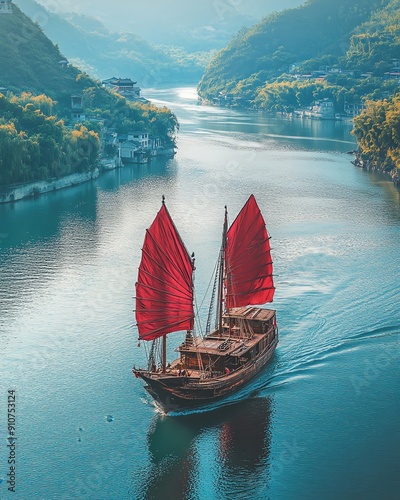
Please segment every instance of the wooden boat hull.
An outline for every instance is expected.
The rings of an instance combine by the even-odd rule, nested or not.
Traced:
[[[205,405],[221,399],[232,394],[256,376],[261,371],[271,358],[276,348],[278,341],[278,334],[276,332],[273,342],[262,352],[239,369],[225,375],[214,378],[202,380],[196,379],[186,376],[177,377],[176,375],[153,373],[143,370],[133,370],[135,375],[143,379],[146,383],[145,388],[166,413]]]

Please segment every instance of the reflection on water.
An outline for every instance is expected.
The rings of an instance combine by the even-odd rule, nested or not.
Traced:
[[[400,191],[399,187],[396,187],[393,182],[389,179],[388,175],[378,172],[365,172],[366,175],[368,175],[369,182],[374,186],[378,186],[382,189],[387,202],[389,203],[387,205],[388,209],[386,213],[385,212],[385,217],[388,216],[392,218],[394,222],[398,221],[400,217]]]
[[[43,195],[38,198],[23,200],[16,203],[0,205],[0,309],[3,313],[0,323],[6,314],[16,307],[20,306],[21,299],[26,300],[31,293],[36,293],[34,288],[48,286],[48,280],[60,273],[62,269],[70,268],[77,264],[83,265],[94,260],[99,247],[104,241],[102,224],[104,219],[115,219],[116,223],[122,211],[123,200],[104,198],[107,192],[115,193],[125,185],[138,182],[143,179],[150,183],[152,178],[159,179],[173,179],[174,169],[169,167],[171,159],[157,158],[150,165],[130,166],[104,173],[95,181],[71,188]]]
[[[156,158],[148,165],[132,165],[102,173],[98,179],[75,187],[44,194],[37,198],[24,200],[14,203],[0,204],[0,249],[37,241],[42,242],[60,234],[66,217],[71,220],[81,221],[96,222],[99,192],[116,191],[122,186],[137,182],[143,179],[162,178],[166,179],[174,177],[175,172],[171,165],[171,159],[165,158]]]
[[[155,96],[172,107],[181,123],[175,159],[157,159],[149,165],[130,166],[104,173],[94,182],[0,207],[0,378],[3,388],[16,387],[19,395],[18,429],[21,443],[18,466],[18,500],[38,499],[143,500],[147,498],[217,500],[242,498],[279,499],[396,498],[398,492],[400,371],[400,320],[398,312],[400,211],[399,193],[384,177],[354,168],[346,152],[353,147],[348,124],[293,119],[197,105],[192,90],[171,89]],[[251,192],[257,197],[273,238],[272,243],[277,289],[273,304],[278,313],[280,341],[272,363],[254,381],[210,412],[167,417],[157,416],[140,383],[132,377],[131,366],[143,363],[144,349],[137,348],[137,331],[134,324],[134,289],[144,232],[153,220],[163,194],[188,249],[196,252],[196,296],[205,295],[220,246],[224,204],[234,218]],[[171,334],[167,354],[173,360],[180,333]],[[6,463],[6,447],[0,447],[0,465]],[[200,318],[208,313],[200,308]],[[104,416],[114,415],[111,423]]]
[[[270,114],[259,111],[212,107],[207,105],[197,105],[197,94],[191,89],[182,88],[177,90],[174,101],[170,102],[170,90],[147,89],[147,96],[156,104],[161,106],[168,105],[178,115],[184,135],[205,136],[207,141],[225,142],[230,139],[234,147],[238,146],[241,141],[250,138],[260,147],[282,150],[307,150],[311,148],[317,148],[329,151],[337,151],[340,143],[342,152],[355,149],[355,140],[349,133],[353,127],[352,123],[332,120],[314,120],[292,116]]]
[[[221,408],[212,412],[199,413],[177,417],[156,417],[150,429],[147,437],[150,461],[150,467],[146,472],[140,489],[142,498],[150,499],[169,498],[198,498],[206,478],[201,477],[204,467],[211,468],[206,472],[214,476],[214,489],[217,488],[223,498],[245,498],[255,487],[261,471],[267,478],[269,459],[270,440],[271,398],[262,398],[250,399]]]

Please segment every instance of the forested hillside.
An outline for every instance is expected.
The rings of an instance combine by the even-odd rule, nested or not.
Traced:
[[[103,88],[100,84],[71,65],[67,65],[59,49],[50,42],[38,25],[34,23],[14,5],[12,15],[0,15],[0,111],[0,186],[50,178],[93,169],[97,164],[100,148],[100,132],[104,126],[122,132],[144,130],[162,139],[165,144],[173,144],[178,123],[174,114],[167,108],[160,109],[156,106],[129,102],[124,98]],[[71,95],[80,96],[83,108],[81,112],[86,121],[80,123],[72,116]]]
[[[360,116],[356,117],[353,132],[357,140],[360,152],[357,159],[363,161],[369,168],[391,172],[393,177],[398,176],[395,172],[395,168],[400,172],[400,94],[391,99],[376,102],[370,101],[367,104],[367,109]]]
[[[291,111],[297,107],[308,106],[316,99],[326,97],[333,98],[337,112],[343,112],[344,101],[358,103],[365,97],[380,98],[395,92],[398,86],[398,80],[385,75],[397,64],[395,59],[400,58],[399,43],[399,0],[310,0],[302,6],[270,16],[249,30],[244,32],[232,40],[228,47],[219,52],[210,64],[199,85],[200,96],[210,99],[221,93],[239,97],[248,104],[267,109]]]
[[[58,49],[31,20],[14,5],[12,15],[0,15],[0,87],[6,87],[11,90],[29,90],[41,93],[46,91],[51,97],[59,96],[68,89],[69,94],[80,91],[82,86],[77,79],[79,72],[74,66],[65,67],[59,63],[64,58]]]
[[[324,99],[333,101],[335,112],[340,114],[357,109],[368,108],[355,121],[354,133],[359,143],[362,159],[368,161],[373,168],[395,172],[400,166],[400,145],[399,140],[400,118],[399,90],[400,78],[400,0],[310,0],[302,6],[269,16],[249,30],[245,30],[233,39],[229,45],[217,54],[208,67],[198,87],[199,93],[202,97],[223,105],[253,107],[270,111],[292,112],[297,109],[309,108],[314,102]]]
[[[74,130],[66,128],[62,120],[58,120],[52,113],[55,104],[51,99],[44,96],[36,97],[24,95],[20,98],[13,98],[9,101],[0,93],[0,186],[21,182],[28,182],[50,178],[58,178],[69,174],[88,171],[96,165],[100,148],[100,142],[98,134],[81,125]]]

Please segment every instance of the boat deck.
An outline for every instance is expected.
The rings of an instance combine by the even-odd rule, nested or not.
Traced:
[[[244,366],[238,366],[237,369],[233,370],[229,373],[225,372],[220,372],[216,371],[210,372],[193,368],[181,370],[181,364],[179,359],[174,361],[166,371],[166,376],[187,377],[193,380],[200,380],[215,379],[224,376],[232,375],[240,369]]]
[[[232,337],[220,336],[211,336],[203,338],[197,337],[193,337],[193,345],[182,344],[177,350],[183,353],[188,353],[193,352],[201,354],[224,356],[239,356],[244,354],[259,342],[261,338],[265,336],[265,334],[253,334],[252,338],[242,339]]]
[[[224,356],[241,356],[251,349],[274,328],[271,323],[269,330],[264,333],[254,333],[248,325],[245,335],[243,337],[243,329],[236,324],[243,320],[245,324],[256,323],[266,323],[270,321],[275,314],[275,310],[266,309],[257,307],[230,308],[229,314],[223,315],[222,333],[215,331],[211,332],[207,337],[193,337],[190,342],[185,341],[175,350],[182,353],[191,353]]]
[[[180,370],[180,366],[181,364],[179,359],[178,359],[171,363],[170,368],[166,370],[167,375],[171,375],[182,376],[182,374]],[[199,379],[204,378],[204,372],[200,370],[196,369],[192,369],[188,370],[185,370],[185,376],[189,376],[192,379]],[[181,375],[178,374],[181,373]]]

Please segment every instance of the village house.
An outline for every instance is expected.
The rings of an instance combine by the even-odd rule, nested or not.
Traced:
[[[71,107],[72,111],[71,116],[72,120],[77,121],[81,121],[86,119],[84,112],[83,96],[81,95],[71,95]]]
[[[133,132],[128,134],[127,139],[129,141],[137,142],[141,148],[146,149],[149,147],[149,134],[146,132]]]
[[[358,116],[362,111],[366,109],[366,106],[360,102],[356,103],[350,103],[346,101],[345,100],[344,107],[344,111],[347,116],[352,117]]]
[[[145,152],[141,147],[139,141],[128,140],[121,143],[119,149],[119,153],[122,163],[147,163],[147,156]]]
[[[105,80],[101,80],[103,81],[101,82],[104,88],[105,87],[110,88],[110,89],[114,88],[115,84],[115,82],[119,79],[115,77],[110,78]]]
[[[157,156],[157,155],[160,151],[162,148],[162,142],[160,137],[150,136],[149,137],[149,149],[151,156]]]
[[[294,73],[298,71],[303,62],[296,62],[291,64],[290,63],[288,70],[289,73]]]
[[[394,71],[400,71],[400,61],[396,58],[392,58],[391,61],[393,66],[392,66],[391,70]]]
[[[120,78],[113,77],[102,81],[103,86],[117,92],[128,100],[138,102],[144,103],[148,103],[150,101],[140,96],[141,90],[137,83],[128,78],[124,79]]]
[[[397,80],[398,83],[400,83],[400,71],[393,71],[392,69],[392,71],[384,73],[384,79],[387,80]]]
[[[12,0],[0,0],[0,14],[12,14]]]
[[[62,69],[66,68],[67,67],[69,63],[67,59],[63,59],[59,61],[59,64]]]
[[[294,76],[295,80],[300,81],[304,81],[309,80],[311,79],[313,75],[311,74],[295,74]]]
[[[162,153],[163,149],[161,137],[151,136],[146,132],[140,131],[142,132],[134,132],[126,134],[119,134],[117,139],[118,143],[119,155],[122,163],[145,163],[152,157]]]
[[[314,118],[325,119],[335,119],[334,106],[334,102],[326,98],[319,101],[316,101],[312,107],[310,115]]]

